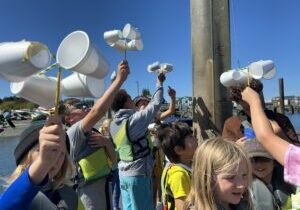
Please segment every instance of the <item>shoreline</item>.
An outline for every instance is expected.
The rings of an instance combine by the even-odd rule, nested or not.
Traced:
[[[31,122],[31,120],[16,120],[12,122],[14,123],[16,127],[14,128],[9,127],[11,126],[6,126],[2,132],[0,134],[0,140],[8,139],[14,137],[19,137],[22,132]]]

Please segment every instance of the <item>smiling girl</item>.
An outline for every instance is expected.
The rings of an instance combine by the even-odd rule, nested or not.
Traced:
[[[192,184],[190,193],[186,201],[186,209],[193,210],[252,210],[252,205],[250,201],[249,193],[247,189],[251,181],[251,165],[243,149],[239,146],[232,142],[231,142],[218,138],[217,139],[207,140],[200,145],[195,154],[192,169]]]

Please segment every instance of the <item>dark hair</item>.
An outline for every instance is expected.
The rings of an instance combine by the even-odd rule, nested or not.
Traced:
[[[229,90],[229,96],[230,100],[238,102],[238,101],[242,100],[241,92],[247,87],[244,85],[241,86],[237,87],[231,87]],[[259,81],[261,80],[254,79],[252,78],[249,86],[259,94],[261,93],[263,89],[263,84]]]
[[[127,90],[121,89],[120,89],[115,96],[113,101],[111,107],[114,112],[116,112],[123,108],[124,108],[124,106],[129,97],[130,97],[126,91]]]
[[[178,122],[175,122],[167,124],[162,124],[158,127],[157,132],[157,136],[161,143],[162,148],[165,154],[171,162],[175,162],[173,163],[179,162],[179,157],[175,151],[175,146],[179,146],[185,149],[185,137],[191,134],[192,134],[192,130],[186,123]]]
[[[73,105],[77,103],[80,103],[80,99],[76,98],[69,98],[65,100],[64,103],[64,104]]]

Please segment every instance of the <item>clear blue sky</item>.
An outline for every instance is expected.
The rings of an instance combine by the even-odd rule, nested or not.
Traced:
[[[192,92],[191,74],[192,76],[191,63],[190,5],[188,0],[85,0],[2,0],[0,18],[0,42],[17,41],[24,39],[41,42],[47,45],[52,53],[56,53],[59,44],[66,35],[75,30],[83,30],[87,32],[92,40],[99,48],[110,64],[110,72],[106,78],[106,88],[109,83],[109,75],[123,57],[120,53],[109,47],[103,40],[103,33],[108,30],[115,29],[122,29],[126,23],[130,23],[140,29],[144,43],[144,50],[140,52],[128,52],[128,60],[132,71],[124,87],[130,92],[133,97],[137,95],[137,80],[139,84],[139,89],[147,88],[154,92],[155,74],[151,74],[146,71],[147,65],[152,63],[156,60],[173,64],[174,68],[173,72],[167,75],[166,84],[176,88],[178,96],[190,96]],[[300,46],[300,31],[299,27],[300,15],[298,11],[300,7],[300,1],[294,0],[285,1],[279,0],[231,0],[231,20],[232,68],[238,67],[238,58],[242,67],[260,59],[273,59],[278,69],[277,77],[269,81],[264,81],[266,99],[278,95],[278,77],[284,77],[286,95],[300,95],[297,82],[300,77],[299,67],[300,57],[297,51]],[[8,82],[0,79],[0,98],[11,95]],[[66,70],[63,77],[69,74]],[[54,75],[55,71],[49,73]]]

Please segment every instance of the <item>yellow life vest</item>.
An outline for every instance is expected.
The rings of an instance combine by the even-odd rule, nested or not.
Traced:
[[[94,180],[102,178],[110,174],[112,165],[110,161],[104,148],[98,148],[97,150],[92,152],[88,155],[82,158],[78,161],[78,163],[80,167],[82,176],[83,176],[85,182]],[[94,130],[98,132],[96,129],[92,129]]]
[[[113,134],[112,132],[112,137],[116,147],[116,150],[118,153],[121,161],[133,161],[146,156],[150,154],[151,150],[149,144],[149,140],[147,137],[147,133],[143,136],[140,138],[136,140],[131,140],[128,135],[128,130],[127,125],[128,121],[126,118],[121,124],[117,132]]]

